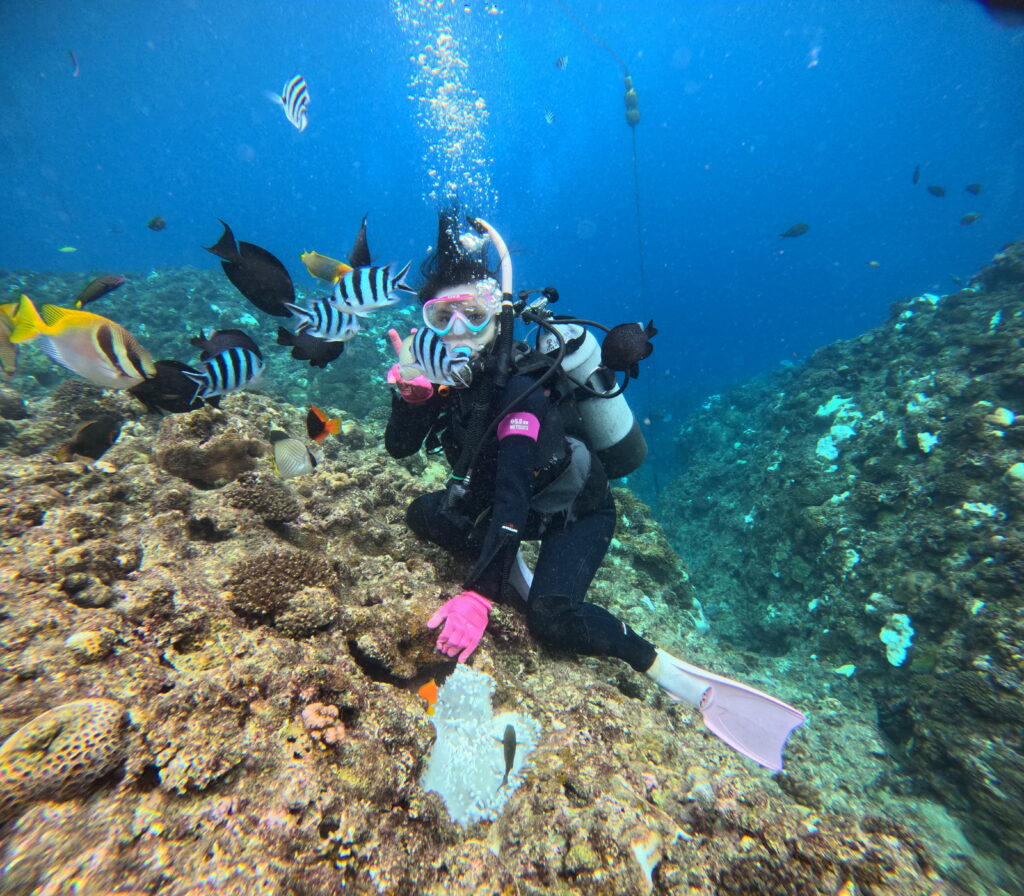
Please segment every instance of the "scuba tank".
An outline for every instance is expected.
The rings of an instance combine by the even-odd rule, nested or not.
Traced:
[[[578,323],[550,323],[537,334],[537,349],[545,354],[554,355],[559,349],[559,336],[567,348],[561,362],[561,369],[578,386],[583,387],[577,401],[577,408],[586,430],[589,444],[600,459],[609,479],[621,478],[635,471],[645,460],[648,448],[640,427],[619,386],[614,372],[601,364],[601,348],[593,333]]]

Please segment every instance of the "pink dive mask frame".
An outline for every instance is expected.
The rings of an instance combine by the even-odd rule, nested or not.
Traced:
[[[486,292],[479,291],[437,296],[424,303],[422,313],[424,324],[440,336],[445,336],[454,332],[454,336],[465,333],[479,334],[492,322],[499,308],[498,296],[488,288]],[[445,326],[438,326],[436,318],[432,312],[442,307],[450,307],[450,316]],[[460,306],[476,309],[484,312],[487,316],[480,322],[474,323],[469,319]],[[461,330],[455,330],[456,322],[461,325]]]

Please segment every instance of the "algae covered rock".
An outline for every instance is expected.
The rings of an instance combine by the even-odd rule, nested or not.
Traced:
[[[162,469],[201,488],[214,488],[232,481],[242,473],[255,469],[259,459],[267,453],[267,445],[253,432],[240,431],[234,425],[228,426],[228,415],[206,408],[191,413],[171,415],[163,419],[155,444],[155,461]]]
[[[124,734],[125,710],[117,701],[99,698],[91,698],[63,704],[45,712],[26,723],[0,746],[0,821],[10,818],[32,801],[68,797],[114,769],[124,760],[126,749]]]
[[[333,608],[336,603],[337,576],[331,564],[320,556],[311,552],[290,549],[274,548],[263,553],[247,556],[244,561],[235,566],[225,586],[225,598],[233,610],[243,616],[262,621],[273,620],[280,614],[287,620],[289,628],[306,632],[327,624],[333,619]],[[330,607],[317,607],[318,603],[328,603]]]

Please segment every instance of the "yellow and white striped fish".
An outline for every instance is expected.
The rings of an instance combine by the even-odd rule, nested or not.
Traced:
[[[37,309],[28,296],[21,295],[13,316],[14,327],[8,338],[14,344],[34,340],[39,348],[52,359],[67,369],[100,386],[116,389],[127,389],[138,385],[156,373],[152,356],[123,326],[94,313],[46,304]]]

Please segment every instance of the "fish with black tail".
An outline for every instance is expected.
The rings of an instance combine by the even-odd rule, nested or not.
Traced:
[[[181,362],[174,360],[158,360],[154,362],[156,372],[154,376],[127,391],[144,405],[149,413],[164,414],[188,412],[201,408],[204,404],[204,400],[196,395],[196,377],[202,377],[201,372]]]
[[[80,309],[86,305],[116,290],[126,282],[126,278],[120,275],[103,275],[92,280],[79,294],[74,304],[75,309]]]
[[[235,329],[214,331],[208,340],[202,332],[189,342],[202,350],[200,359],[203,363],[204,371],[200,374],[184,374],[197,385],[193,398],[214,399],[226,394],[244,389],[257,382],[265,368],[261,352],[255,342],[245,332]]]
[[[370,251],[368,245],[366,231],[368,215],[364,214],[351,251],[348,260],[348,264],[353,268],[359,268],[368,267],[372,264]]]
[[[247,242],[236,240],[230,227],[221,219],[224,230],[217,243],[205,249],[220,258],[223,269],[228,278],[241,294],[260,310],[275,316],[288,317],[291,313],[285,304],[296,302],[294,286],[290,276],[280,260],[263,248]]]
[[[120,433],[123,422],[121,418],[109,415],[105,415],[96,419],[85,422],[75,431],[70,440],[57,448],[55,452],[56,459],[62,462],[71,461],[76,455],[93,460],[99,459],[116,441]]]
[[[611,370],[628,373],[629,377],[636,378],[639,372],[639,362],[649,357],[653,350],[653,345],[649,342],[658,332],[651,319],[645,328],[639,323],[625,323],[613,327],[604,338],[601,351],[602,364]]]
[[[278,327],[277,344],[291,347],[291,356],[296,360],[309,362],[310,366],[325,369],[328,364],[340,357],[344,351],[346,343],[338,341],[329,341],[315,336],[301,329],[293,333],[282,327]]]

